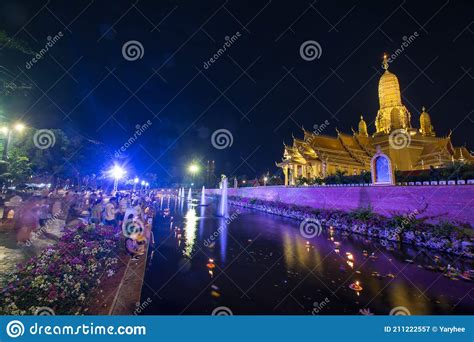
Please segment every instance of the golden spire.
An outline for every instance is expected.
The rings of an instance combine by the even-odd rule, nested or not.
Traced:
[[[383,57],[382,68],[387,71],[389,66],[388,61],[388,57],[386,53],[384,53]]]
[[[360,117],[359,126],[358,124],[359,135],[367,137],[368,136],[367,125],[363,118],[362,114]]]
[[[382,65],[385,71],[382,75],[379,81],[379,95],[380,109],[402,105],[401,100],[400,86],[399,85],[398,78],[392,73],[388,71],[388,58],[385,53]]]
[[[423,105],[422,109],[422,113],[420,115],[420,128],[419,130],[422,135],[427,136],[435,136],[435,135],[431,121],[430,115],[426,112],[426,109]]]

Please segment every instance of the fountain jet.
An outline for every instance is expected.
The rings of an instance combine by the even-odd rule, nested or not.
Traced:
[[[220,201],[218,214],[222,217],[228,217],[228,193],[227,195],[228,189],[228,181],[226,176],[222,174],[221,187],[221,197]]]
[[[192,188],[189,188],[188,197],[187,196],[187,201],[192,202]]]
[[[205,200],[205,186],[202,187],[201,198],[201,203],[199,203],[203,206],[206,205]]]

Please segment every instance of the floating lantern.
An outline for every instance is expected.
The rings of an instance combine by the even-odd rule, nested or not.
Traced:
[[[214,259],[210,258],[207,264],[206,263],[207,268],[209,268],[211,270],[215,268]]]
[[[356,283],[351,283],[349,286],[349,288],[357,292],[359,292],[363,290],[363,289],[360,285],[359,281],[354,282]]]

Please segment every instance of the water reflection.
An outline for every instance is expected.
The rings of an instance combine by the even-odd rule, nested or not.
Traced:
[[[203,238],[204,228],[204,222],[206,207],[204,206],[200,206],[200,212],[199,229],[199,238],[201,239]]]
[[[225,218],[221,218],[218,220],[219,224],[219,228],[218,230],[219,234],[220,250],[220,254],[222,266],[224,266],[226,261],[227,245],[228,230],[227,223]]]
[[[327,298],[331,301],[320,314],[357,314],[360,310],[385,315],[394,307],[406,306],[412,314],[466,314],[474,311],[472,299],[466,295],[472,288],[472,284],[461,280],[455,281],[443,276],[441,268],[449,263],[463,270],[472,269],[472,262],[446,255],[436,257],[435,253],[415,249],[410,246],[382,246],[379,241],[362,236],[344,234],[332,228],[311,239],[305,239],[299,234],[298,221],[239,208],[239,215],[227,224],[225,219],[216,217],[217,203],[198,208],[187,204],[183,215],[178,214],[184,203],[181,199],[174,214],[177,227],[185,227],[180,230],[182,244],[177,247],[175,239],[167,239],[170,234],[170,222],[163,222],[154,226],[154,231],[163,243],[159,247],[159,251],[166,259],[158,258],[147,271],[145,281],[149,286],[143,286],[142,299],[154,295],[149,289],[159,290],[161,301],[156,300],[145,310],[144,314],[207,314],[208,307],[229,306],[239,314],[310,314],[314,303]],[[208,267],[211,260],[215,268]],[[202,253],[195,252],[201,246]]]
[[[184,226],[185,234],[185,246],[184,253],[187,257],[191,257],[196,238],[196,234],[198,218],[195,207],[189,205],[187,212],[185,216],[185,228]]]

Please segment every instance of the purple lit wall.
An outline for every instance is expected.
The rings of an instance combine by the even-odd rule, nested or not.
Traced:
[[[426,211],[420,216],[434,216],[433,221],[448,219],[463,222],[467,222],[474,226],[474,185],[457,185],[455,186],[396,186],[362,187],[287,187],[273,186],[250,188],[228,188],[229,196],[238,196],[293,204],[317,208],[349,210],[370,205],[375,212],[389,217],[394,212],[411,213],[415,210],[421,210],[427,205]],[[208,194],[219,194],[219,189],[207,189]]]

